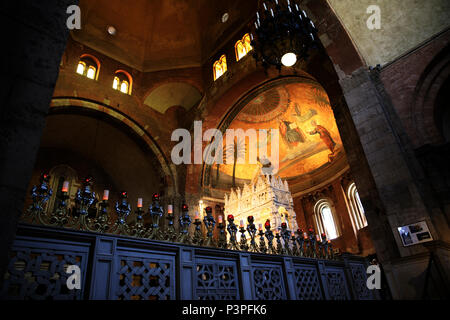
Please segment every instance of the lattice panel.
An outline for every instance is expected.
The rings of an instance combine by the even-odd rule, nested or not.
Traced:
[[[87,259],[87,254],[78,252],[62,251],[52,250],[40,248],[26,248],[14,246],[11,254],[7,272],[4,277],[4,283],[1,294],[2,298],[18,300],[80,300],[82,297]],[[76,265],[80,267],[81,273],[81,290],[76,289],[69,290],[67,286],[67,280],[70,275],[65,272],[69,265]]]
[[[310,268],[306,267],[301,267],[297,266],[294,270],[296,295],[296,299],[301,300],[322,300],[323,298],[322,292],[319,281],[318,274],[317,270],[313,267]]]
[[[371,293],[367,287],[367,274],[364,265],[360,264],[350,264],[350,267],[352,276],[353,286],[355,291],[356,299],[361,300],[371,300],[374,298],[373,297]]]
[[[327,282],[329,295],[331,300],[348,300],[350,299],[345,278],[344,272],[342,269],[332,268],[327,268]]]
[[[211,260],[202,259],[197,261],[196,268],[196,297],[200,300],[234,300],[239,299],[238,282],[235,263],[220,262]]]
[[[255,289],[255,300],[282,300],[286,299],[286,294],[283,282],[282,271],[280,266],[267,266],[253,265],[253,277]]]
[[[121,300],[166,300],[175,299],[174,290],[171,289],[175,287],[174,270],[174,263],[170,260],[159,259],[130,257],[120,257],[118,275],[117,279],[118,281],[116,293],[116,299]]]

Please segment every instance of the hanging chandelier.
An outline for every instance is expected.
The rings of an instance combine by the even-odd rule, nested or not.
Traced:
[[[305,11],[301,9],[295,1],[285,0],[267,0],[262,3],[261,12],[256,12],[256,20],[254,24],[254,30],[251,34],[252,40],[251,44],[254,50],[253,56],[257,62],[260,62],[266,69],[273,65],[280,71],[282,66],[291,67],[295,65],[298,61],[307,59],[310,49],[318,47],[319,43],[315,26],[312,21],[308,18]],[[253,33],[256,35],[254,38]]]

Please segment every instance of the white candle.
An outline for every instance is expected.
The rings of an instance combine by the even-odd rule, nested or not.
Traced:
[[[142,208],[143,206],[143,199],[142,198],[138,198],[137,206],[138,208]]]
[[[200,220],[200,216],[198,212],[195,213],[195,218],[193,219],[197,220]]]
[[[103,199],[103,201],[108,201],[109,199],[109,190],[104,190]]]
[[[262,224],[259,224],[259,230],[261,231],[263,228]]]
[[[244,220],[240,220],[240,227],[243,228],[244,228]]]
[[[168,205],[168,211],[167,209],[168,213],[168,214],[172,214],[173,212],[173,205]]]
[[[224,216],[220,215],[219,214],[218,219],[219,224],[223,223],[223,217]]]
[[[62,192],[68,192],[69,190],[69,181],[64,181],[62,189]]]

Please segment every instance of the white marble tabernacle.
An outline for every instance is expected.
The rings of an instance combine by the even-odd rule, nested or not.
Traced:
[[[249,184],[245,184],[242,190],[240,188],[232,189],[230,195],[225,194],[225,203],[224,210],[225,216],[233,215],[235,219],[235,223],[239,225],[240,221],[243,219],[246,227],[247,223],[247,216],[254,216],[256,228],[260,224],[264,225],[268,218],[271,223],[272,231],[280,230],[282,222],[287,222],[289,230],[294,231],[298,229],[295,212],[293,206],[293,199],[287,181],[275,176],[261,174]]]

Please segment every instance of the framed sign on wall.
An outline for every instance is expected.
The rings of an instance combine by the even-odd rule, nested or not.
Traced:
[[[403,245],[406,247],[426,242],[432,241],[433,239],[426,222],[422,221],[417,223],[411,224],[406,226],[398,227],[398,231],[402,240]]]

